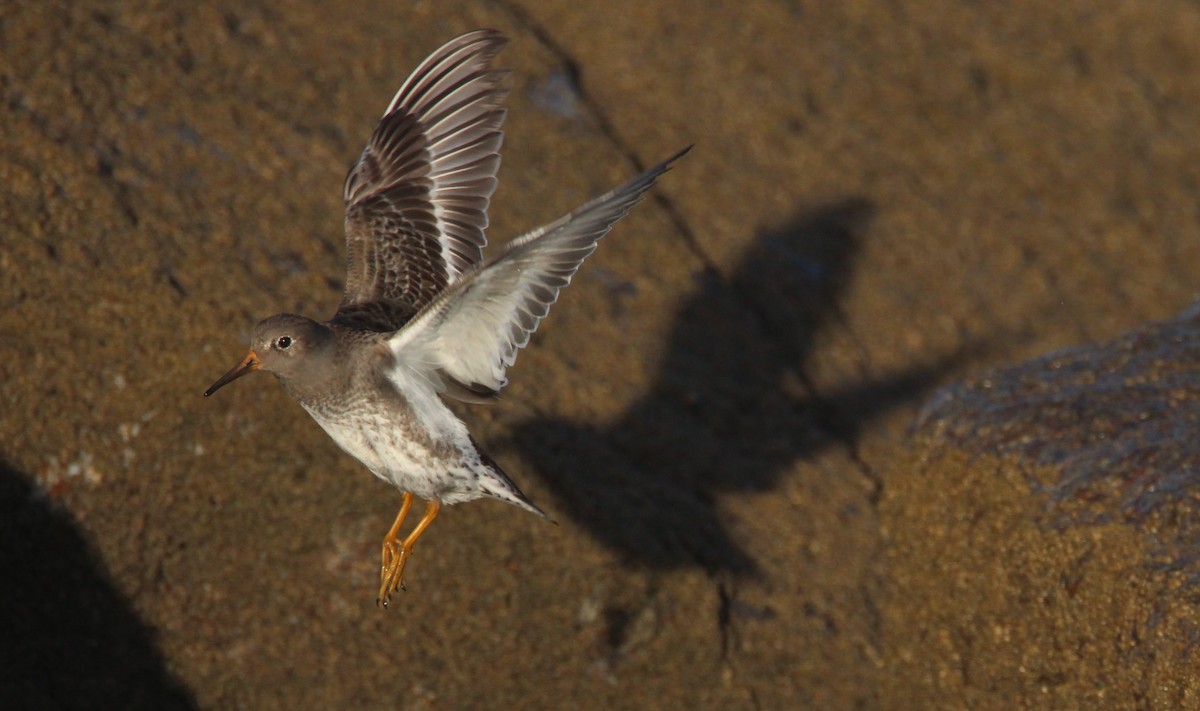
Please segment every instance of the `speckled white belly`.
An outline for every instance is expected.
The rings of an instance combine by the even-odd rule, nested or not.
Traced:
[[[430,397],[405,398],[413,405],[401,412],[384,408],[381,403],[365,403],[334,415],[309,409],[309,413],[343,450],[361,462],[378,477],[398,488],[425,499],[450,504],[476,499],[484,495],[478,483],[483,469],[478,454],[471,442],[465,426],[431,391]]]

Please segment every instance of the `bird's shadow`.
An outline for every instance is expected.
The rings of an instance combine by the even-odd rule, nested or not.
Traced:
[[[925,392],[957,356],[918,366],[888,379],[853,384],[840,391],[815,396],[805,373],[816,335],[838,317],[839,300],[875,211],[871,202],[855,197],[803,212],[781,229],[761,230],[730,277],[704,272],[692,297],[681,308],[651,391],[635,403],[616,422],[600,426],[539,417],[520,423],[512,442],[533,460],[537,471],[555,495],[554,508],[585,526],[596,538],[631,562],[653,568],[698,566],[710,572],[758,573],[756,561],[731,534],[718,512],[717,499],[723,492],[770,491],[797,460],[810,457],[836,441],[853,441],[860,429],[886,411]]]
[[[30,485],[28,479],[0,457],[0,569],[7,572],[0,580],[0,631],[0,681],[5,709],[78,709],[101,708],[144,709],[193,709],[197,706],[190,694],[168,671],[149,630],[94,558],[85,539],[72,522]]]

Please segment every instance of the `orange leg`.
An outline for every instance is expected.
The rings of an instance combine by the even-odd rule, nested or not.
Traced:
[[[400,541],[398,536],[400,529],[408,514],[413,502],[414,496],[408,492],[404,492],[400,510],[392,526],[384,538],[382,548],[382,570],[381,574],[385,574],[388,567],[400,546]]]
[[[403,573],[409,559],[412,555],[415,543],[437,516],[442,505],[435,501],[428,501],[424,515],[391,558],[385,565],[382,574],[382,582],[378,600],[386,608],[391,594],[398,588],[403,589]],[[406,499],[406,504],[412,503]]]

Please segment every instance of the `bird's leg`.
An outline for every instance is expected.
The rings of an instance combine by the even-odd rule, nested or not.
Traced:
[[[413,548],[415,543],[437,516],[442,505],[436,501],[428,501],[424,514],[422,518],[403,542],[388,564],[384,566],[382,584],[379,599],[385,608],[392,593],[398,588],[403,588],[403,573],[407,563],[413,552]],[[411,502],[406,499],[406,504]]]
[[[388,579],[388,570],[389,566],[395,558],[401,545],[398,534],[402,525],[406,518],[413,503],[414,495],[408,491],[403,493],[402,505],[394,522],[384,539],[382,545],[381,588],[380,600],[383,596],[382,586]]]

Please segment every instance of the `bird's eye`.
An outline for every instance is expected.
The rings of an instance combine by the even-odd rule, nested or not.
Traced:
[[[292,344],[292,338],[288,336],[282,336],[276,340],[276,347],[280,350],[285,350],[289,348]]]

